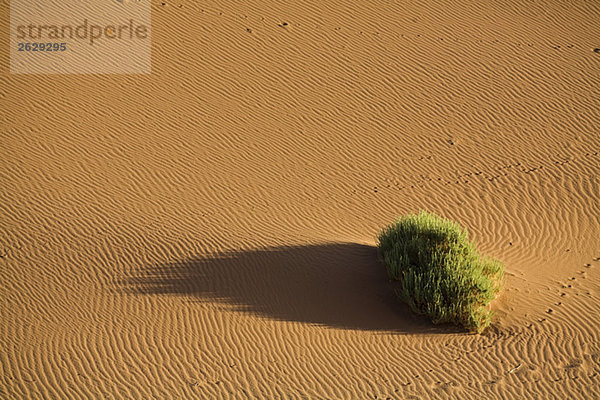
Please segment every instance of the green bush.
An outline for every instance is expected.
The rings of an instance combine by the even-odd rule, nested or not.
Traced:
[[[474,243],[468,240],[467,231],[454,222],[424,211],[417,215],[413,214],[399,218],[396,222],[382,230],[378,237],[380,256],[387,270],[389,278],[397,282],[396,294],[417,313],[427,315],[436,323],[453,323],[464,327],[471,331],[482,332],[490,323],[492,313],[489,304],[501,289],[504,271],[504,267],[499,261],[480,254],[476,249]]]

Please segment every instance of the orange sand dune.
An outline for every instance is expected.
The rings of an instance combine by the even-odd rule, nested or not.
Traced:
[[[387,399],[481,399],[600,398],[600,58],[600,5],[593,1],[468,2],[312,1],[164,1],[152,5],[152,75],[9,75],[8,45],[2,40],[1,106],[0,264],[0,397],[8,399],[226,399]],[[506,289],[493,305],[496,312],[492,326],[481,335],[467,335],[451,327],[433,325],[396,301],[375,252],[375,235],[397,215],[427,209],[465,225],[482,250],[506,263]],[[2,37],[8,37],[9,3],[0,4]]]

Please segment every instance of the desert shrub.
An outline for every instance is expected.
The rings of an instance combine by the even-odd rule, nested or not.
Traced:
[[[399,298],[417,313],[430,317],[434,323],[451,323],[462,326],[471,331],[480,332],[489,325],[492,313],[489,304],[495,297],[501,288],[505,267],[498,261],[481,254],[476,250],[474,242],[468,240],[467,231],[454,222],[424,211],[417,215],[413,214],[401,217],[394,223],[382,230],[378,237],[379,254],[387,270],[389,278],[397,282],[396,292]]]

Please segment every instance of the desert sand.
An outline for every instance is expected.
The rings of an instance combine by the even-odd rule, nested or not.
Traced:
[[[152,73],[148,75],[10,75],[7,39],[1,41],[0,330],[0,398],[7,399],[581,399],[600,398],[600,53],[600,5],[594,1],[453,2],[331,1],[167,1],[152,4]],[[397,216],[423,209],[451,218],[467,228],[481,250],[503,261],[507,267],[505,291],[491,304],[496,312],[491,327],[479,336],[432,324],[396,301],[376,252],[376,234]],[[1,37],[8,38],[9,2],[1,2]]]

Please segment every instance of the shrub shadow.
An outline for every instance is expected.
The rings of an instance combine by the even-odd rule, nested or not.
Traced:
[[[270,318],[349,329],[396,332],[401,333],[452,333],[460,331],[450,326],[436,326],[423,317],[414,315],[407,306],[398,301],[388,280],[383,266],[378,260],[376,247],[352,243],[334,243],[291,247],[279,247],[229,253],[148,267],[139,271],[123,283],[129,291],[141,294],[165,294],[185,296],[197,301],[216,301],[224,303],[234,309]]]

